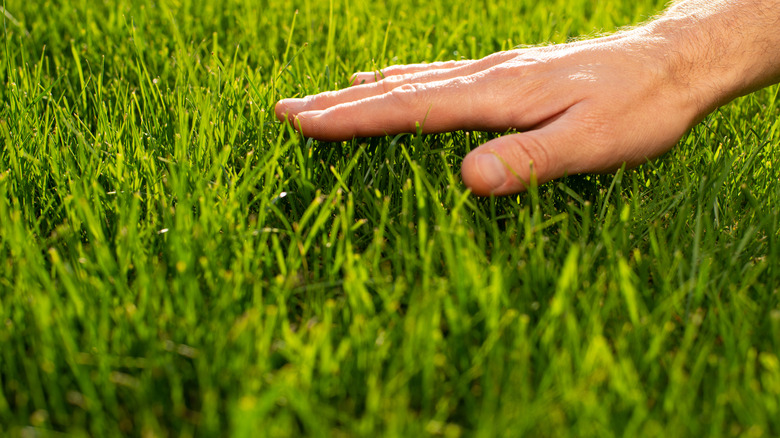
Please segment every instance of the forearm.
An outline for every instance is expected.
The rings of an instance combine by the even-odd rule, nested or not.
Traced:
[[[646,26],[644,31],[662,40],[668,51],[665,56],[673,66],[671,70],[675,81],[690,84],[692,94],[701,106],[700,110],[706,113],[735,98],[779,81],[780,77],[780,0],[687,0],[677,2],[657,19]]]

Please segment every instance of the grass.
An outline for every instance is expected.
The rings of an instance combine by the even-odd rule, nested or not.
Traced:
[[[491,135],[476,132],[366,139],[331,145],[302,138],[272,117],[275,100],[346,86],[350,73],[389,64],[477,57],[521,44],[560,42],[640,22],[663,8],[663,1],[495,1],[486,3],[437,0],[290,2],[228,0],[43,1],[5,0],[0,76],[0,434],[14,436],[376,436],[780,436],[780,209],[780,88],[774,86],[725,106],[692,130],[672,152],[639,168],[610,175],[569,177],[509,198],[479,199],[469,195],[457,175],[462,156]]]

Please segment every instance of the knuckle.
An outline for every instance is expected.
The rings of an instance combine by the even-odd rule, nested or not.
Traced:
[[[304,100],[306,107],[321,105],[328,105],[337,99],[337,94],[333,91],[326,91],[328,92],[323,92],[316,95],[306,96]]]
[[[416,104],[421,101],[421,96],[426,88],[421,84],[411,84],[407,83],[394,88],[390,91],[389,95],[401,108],[408,109],[416,107]]]
[[[511,136],[514,144],[511,150],[513,160],[519,168],[515,170],[522,176],[526,175],[526,171],[530,177],[531,167],[537,175],[546,175],[550,171],[552,163],[551,158],[551,152],[548,147],[533,136],[524,135],[522,136]]]
[[[382,88],[382,93],[390,93],[400,85],[406,81],[406,77],[402,75],[397,75],[395,76],[390,76],[385,78],[380,81]]]

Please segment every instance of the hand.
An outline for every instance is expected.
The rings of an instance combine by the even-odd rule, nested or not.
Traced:
[[[354,86],[343,90],[323,93],[301,99],[284,99],[276,105],[276,115],[281,120],[289,120],[304,135],[322,140],[335,141],[416,131],[418,123],[425,134],[457,130],[520,131],[487,142],[469,153],[463,161],[462,176],[465,184],[477,195],[502,195],[524,191],[533,177],[540,183],[569,174],[612,171],[624,164],[636,166],[669,150],[687,130],[719,104],[755,85],[724,83],[725,79],[739,76],[722,73],[717,79],[706,68],[719,70],[716,62],[704,67],[698,62],[707,56],[721,56],[716,46],[709,55],[696,46],[703,39],[675,37],[690,30],[681,25],[690,14],[677,14],[669,27],[662,21],[609,37],[569,44],[500,52],[479,60],[396,66],[374,73],[357,73],[353,78]]]

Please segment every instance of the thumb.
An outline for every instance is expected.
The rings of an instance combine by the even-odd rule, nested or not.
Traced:
[[[575,155],[578,151],[576,136],[566,123],[552,123],[536,130],[503,136],[485,143],[468,154],[462,163],[462,178],[466,186],[475,194],[483,196],[494,195],[506,195],[524,191],[530,186],[531,179],[535,177],[538,184],[563,176],[568,172],[577,171],[571,165],[577,162]]]

